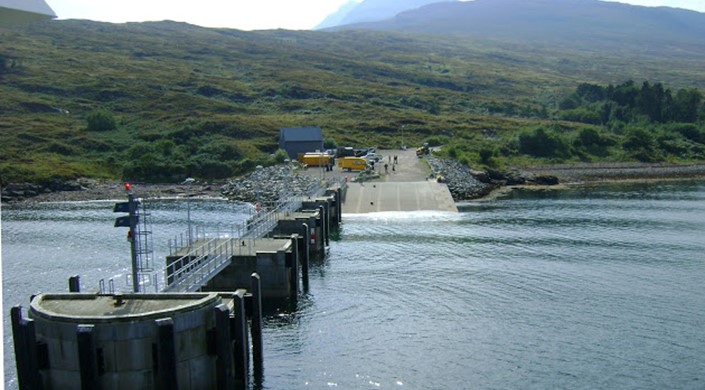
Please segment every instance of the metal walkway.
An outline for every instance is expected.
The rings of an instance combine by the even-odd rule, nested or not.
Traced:
[[[321,196],[333,183],[327,182],[309,194],[291,197],[279,202],[269,210],[259,212],[242,224],[236,225],[227,230],[219,230],[209,233],[199,228],[194,232],[190,231],[177,237],[169,243],[169,258],[178,257],[168,263],[165,270],[165,285],[162,292],[193,292],[198,290],[231,263],[233,256],[241,256],[243,250],[256,251],[255,240],[264,237],[274,229],[282,215],[293,212],[301,208],[303,201],[312,197]]]

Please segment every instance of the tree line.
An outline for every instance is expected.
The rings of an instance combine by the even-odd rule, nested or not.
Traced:
[[[469,164],[478,163],[489,166],[500,166],[508,161],[522,164],[581,161],[588,162],[604,161],[683,162],[705,160],[705,107],[703,93],[693,87],[674,91],[659,83],[644,82],[639,86],[631,80],[618,85],[611,84],[606,86],[582,82],[575,90],[559,101],[558,109],[547,116],[554,120],[537,126],[533,125],[507,132],[505,136],[480,136],[469,142],[457,142],[444,149],[448,156]]]
[[[696,123],[701,119],[705,118],[705,108],[703,104],[703,94],[695,88],[681,89],[674,92],[670,89],[664,87],[662,83],[652,83],[645,81],[638,87],[632,79],[619,85],[612,85],[604,86],[587,83],[580,84],[575,91],[559,102],[558,119],[601,125],[617,121],[628,123],[633,122],[666,123]]]

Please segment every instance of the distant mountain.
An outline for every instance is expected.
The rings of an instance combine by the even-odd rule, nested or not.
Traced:
[[[334,13],[329,16],[314,29],[320,29],[356,23],[374,22],[392,18],[402,12],[416,9],[425,5],[449,0],[365,0],[361,2],[353,0],[351,0]]]
[[[314,29],[321,29],[333,27],[338,26],[344,24],[344,20],[360,3],[354,0],[350,0],[345,4],[338,9],[335,13],[331,14],[324,19],[321,23],[317,25]]]
[[[544,44],[560,43],[576,46],[587,46],[606,45],[617,48],[623,45],[643,45],[645,50],[658,46],[677,44],[684,47],[701,46],[705,43],[705,14],[693,11],[664,7],[645,7],[593,0],[477,0],[470,2],[451,2],[431,4],[418,9],[407,11],[387,20],[343,26],[337,29],[368,29],[400,32],[462,35],[531,41]]]

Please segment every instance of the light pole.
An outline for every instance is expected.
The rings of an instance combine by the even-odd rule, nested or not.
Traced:
[[[404,129],[405,125],[402,125],[401,128],[401,148],[402,150],[406,150],[406,147],[404,143]]]
[[[260,187],[262,180],[261,175],[261,171],[264,167],[262,165],[258,165],[255,167],[256,173],[257,171],[256,178],[257,183],[256,188],[256,205],[255,203],[256,210],[257,215],[261,209],[260,196]]]
[[[325,175],[324,172],[324,166],[323,168],[324,161],[324,157],[323,159],[324,153],[324,147],[322,135],[321,136],[321,148],[319,158],[320,176],[320,180],[322,181]]]
[[[188,239],[189,247],[193,245],[193,235],[191,215],[191,185],[195,180],[189,177],[184,180],[182,184],[186,184],[187,188],[188,188],[186,196],[187,198],[187,213],[188,235]]]

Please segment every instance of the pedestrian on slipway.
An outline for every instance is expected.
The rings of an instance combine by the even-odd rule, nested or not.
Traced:
[[[384,165],[385,173],[388,173],[388,165],[386,162]]]
[[[396,154],[394,157],[394,164],[397,164],[398,162],[398,157]]]
[[[392,157],[390,154],[388,157],[388,163],[391,163],[391,159]]]

